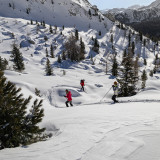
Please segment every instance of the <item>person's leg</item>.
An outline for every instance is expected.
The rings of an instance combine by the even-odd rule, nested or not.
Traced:
[[[69,101],[64,102],[66,103],[66,107],[69,107],[68,104]]]
[[[113,101],[116,102],[116,95],[113,95],[112,98]]]
[[[115,96],[115,102],[119,102],[118,101],[117,98],[116,100],[117,96]]]
[[[82,86],[82,90],[84,91],[84,86]]]
[[[70,105],[73,106],[72,101],[70,101]]]

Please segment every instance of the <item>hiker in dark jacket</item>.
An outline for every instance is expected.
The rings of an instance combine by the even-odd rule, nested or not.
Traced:
[[[118,84],[115,80],[114,85],[112,85],[114,93],[113,97],[112,95],[112,101],[113,99],[114,103],[118,103],[118,101],[116,99],[118,95],[119,87],[118,89]]]

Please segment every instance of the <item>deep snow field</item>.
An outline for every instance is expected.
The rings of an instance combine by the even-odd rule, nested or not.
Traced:
[[[45,111],[45,116],[40,126],[46,127],[46,131],[54,135],[46,141],[36,143],[28,146],[24,146],[12,149],[5,149],[0,151],[0,160],[86,160],[160,160],[160,76],[158,73],[148,80],[146,89],[139,92],[136,96],[125,98],[117,98],[121,102],[113,105],[111,98],[113,93],[112,89],[100,104],[100,102],[104,95],[111,87],[115,80],[109,74],[105,75],[105,65],[98,62],[105,56],[105,51],[101,47],[101,54],[97,55],[94,66],[89,59],[79,63],[72,63],[68,61],[64,62],[60,65],[57,64],[56,59],[52,60],[54,75],[49,77],[45,75],[45,43],[43,40],[44,32],[40,32],[36,36],[35,26],[25,26],[26,21],[14,21],[3,18],[0,28],[0,46],[1,56],[9,59],[11,48],[9,46],[15,39],[10,38],[10,29],[15,33],[17,43],[24,41],[23,46],[20,51],[24,53],[25,66],[26,68],[22,74],[11,70],[6,70],[5,75],[10,81],[15,82],[17,86],[22,88],[22,92],[26,98],[30,94],[34,99],[37,98],[34,93],[34,88],[41,89],[42,99],[44,99],[43,107]],[[65,89],[69,89],[72,93],[73,99],[73,107],[65,108]],[[151,67],[153,55],[147,49],[145,52],[149,62],[147,69]],[[61,36],[54,35],[57,39],[57,48],[55,52],[58,53],[61,49]],[[27,46],[26,40],[29,36],[36,41],[36,45]],[[122,41],[125,45],[126,40],[121,38],[117,33],[117,45],[124,47]],[[81,92],[79,83],[81,79],[85,79],[85,92]],[[89,33],[80,33],[88,44],[86,50],[89,51],[89,41],[87,36]],[[68,28],[64,34],[69,34],[72,30]],[[94,35],[94,31],[90,30],[90,37]],[[107,37],[102,37],[99,41],[103,41]],[[63,75],[63,70],[66,70],[66,75]],[[18,28],[13,26],[18,24]],[[47,42],[48,47],[51,42]],[[18,32],[21,28],[21,33]],[[9,21],[10,25],[6,22]]]

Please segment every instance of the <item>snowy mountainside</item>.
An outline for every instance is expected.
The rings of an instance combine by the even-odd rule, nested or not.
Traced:
[[[133,7],[125,9],[111,9],[104,13],[105,16],[110,18],[113,21],[117,20],[121,22],[122,23],[132,26],[135,30],[141,31],[144,35],[148,35],[156,40],[160,38],[159,25],[160,27],[160,0],[157,0],[151,4],[150,5],[136,8]]]
[[[159,18],[160,14],[160,1],[158,0],[156,0],[156,1],[149,5],[150,6],[137,7],[133,7],[125,9],[112,9],[106,12],[106,14],[111,13],[113,16],[114,14],[115,19],[116,19],[126,24],[127,23],[139,22],[147,20],[148,21],[153,19],[154,18]]]
[[[39,1],[35,0],[27,0],[29,1],[23,0],[20,1],[16,0],[11,0],[13,1],[8,0],[2,1],[4,0],[0,0],[0,15],[4,17],[21,18],[29,20],[40,21],[38,22],[44,21],[48,24],[52,25],[61,26],[65,25],[65,27],[74,27],[86,29],[89,25],[92,28],[96,29],[100,28],[104,28],[104,24],[111,26],[110,21],[105,18],[105,20],[104,21],[104,17],[97,9],[97,14],[101,17],[102,21],[101,23],[96,23],[99,18],[98,16],[94,16],[90,17],[88,13],[89,8],[94,15],[95,11],[95,10],[90,3],[86,0],[43,0]]]
[[[105,73],[106,59],[109,59],[108,66],[111,71],[112,62],[112,53],[116,52],[118,56],[117,57],[118,62],[121,63],[122,55],[124,51],[128,46],[128,40],[129,30],[135,33],[134,34],[131,39],[135,42],[135,55],[140,55],[140,66],[143,66],[143,61],[146,57],[148,62],[147,70],[153,69],[153,61],[156,55],[159,51],[157,45],[154,53],[153,50],[155,44],[150,40],[146,38],[146,48],[139,40],[138,33],[128,27],[122,30],[117,25],[112,23],[106,18],[102,21],[100,21],[99,16],[95,16],[89,17],[90,16],[83,11],[90,9],[92,10],[92,14],[95,14],[93,7],[85,0],[78,1],[74,0],[61,1],[55,0],[53,2],[53,6],[52,5],[52,1],[47,0],[45,1],[38,1],[34,0],[24,1],[20,1],[13,0],[10,8],[9,4],[11,2],[7,0],[5,1],[0,1],[1,3],[0,8],[1,6],[0,14],[5,17],[0,17],[0,40],[1,56],[6,59],[10,61],[11,46],[14,42],[22,47],[20,49],[23,55],[26,67],[25,73],[31,78],[35,74],[39,81],[35,87],[45,90],[44,92],[48,92],[49,88],[52,88],[52,85],[49,87],[39,85],[44,83],[43,79],[37,77],[41,76],[45,76],[46,52],[46,48],[49,51],[51,43],[54,47],[55,58],[49,58],[52,65],[54,69],[54,74],[62,75],[62,70],[73,69],[88,70],[92,70],[88,73]],[[63,61],[60,65],[57,61],[58,55],[61,55],[64,49],[64,45],[70,34],[75,32],[75,29],[72,24],[76,24],[76,26],[79,30],[79,37],[81,37],[85,45],[85,53],[86,60],[82,61],[80,64],[76,64],[69,61]],[[99,51],[99,55],[92,50],[93,44],[92,36],[93,38],[97,37],[100,46]],[[50,34],[49,30],[49,26],[52,22],[55,25],[56,20],[60,20],[57,29],[56,33]],[[76,16],[68,15],[69,11],[69,8],[76,8],[77,6],[81,6],[79,11]],[[46,27],[40,25],[39,28],[34,20],[32,26],[30,20],[30,19],[35,20],[39,18],[41,22],[45,17]],[[26,13],[26,7],[30,4],[31,9],[29,14]],[[9,76],[15,84],[19,84],[19,79],[13,79]],[[34,87],[26,87],[33,93],[34,91]],[[91,55],[95,64],[94,66],[90,59]],[[54,14],[54,21],[52,21],[52,14],[51,10]],[[88,23],[95,24],[88,28]],[[111,43],[111,35],[113,35],[113,44]],[[8,68],[12,69],[12,62],[9,63],[10,67]],[[102,35],[99,35],[98,31],[101,31]],[[54,5],[55,6],[54,11],[52,10]],[[103,25],[105,21],[107,26]],[[46,79],[50,79],[49,77],[45,77]],[[26,82],[26,84],[30,84],[30,82]],[[8,11],[9,12],[5,12],[4,9]],[[113,52],[113,45],[115,50]],[[23,80],[21,84],[23,87]],[[64,31],[62,26],[64,25]],[[9,17],[14,17],[12,18],[6,18]],[[98,14],[101,15],[99,11]],[[32,41],[34,43],[29,43]],[[32,71],[31,76],[29,76]],[[47,40],[44,38],[47,37]],[[20,17],[22,18],[15,18]]]
[[[85,75],[89,75],[90,78],[86,79],[86,81],[90,81],[94,76],[94,74],[103,75],[109,79],[110,75],[106,76],[105,71],[106,60],[108,57],[108,69],[110,70],[112,66],[112,45],[110,41],[111,34],[113,34],[114,40],[115,51],[117,52],[117,59],[119,63],[121,63],[122,55],[124,50],[128,45],[128,39],[127,37],[128,31],[122,30],[115,25],[111,28],[109,32],[105,33],[104,36],[97,36],[97,30],[90,29],[86,32],[80,31],[78,36],[82,37],[86,47],[86,59],[79,63],[74,63],[68,60],[63,62],[60,65],[57,61],[58,55],[63,53],[64,48],[64,44],[71,33],[74,33],[75,29],[73,28],[64,28],[64,30],[59,26],[55,34],[49,34],[49,25],[46,25],[46,28],[41,26],[38,32],[36,22],[33,22],[32,26],[29,21],[20,19],[0,17],[0,41],[1,57],[10,60],[11,50],[11,45],[15,43],[21,46],[20,50],[23,54],[25,66],[26,70],[22,73],[18,73],[12,70],[12,61],[9,61],[9,69],[5,72],[7,77],[13,82],[24,89],[24,94],[29,94],[34,95],[34,89],[37,88],[41,90],[46,100],[53,106],[57,106],[54,101],[52,96],[56,94],[56,99],[60,99],[66,87],[72,90],[73,93],[77,99],[77,104],[81,103],[81,99],[79,94],[75,88],[72,84],[72,78],[79,84],[80,76],[82,79]],[[131,38],[136,41],[135,48],[135,54],[140,54],[140,65],[143,66],[143,58],[146,58],[148,62],[146,68],[149,72],[154,67],[153,62],[155,56],[158,52],[158,47],[154,53],[153,51],[154,43],[147,40],[147,47],[143,46],[136,38],[136,34]],[[53,68],[54,72],[54,76],[45,76],[45,67],[47,59],[46,56],[46,47],[49,51],[51,43],[54,46],[55,50],[54,49],[55,58],[49,58]],[[98,54],[92,51],[93,44],[92,37],[97,37],[100,45],[100,53]],[[100,84],[96,81],[89,85],[89,88],[99,89],[103,88],[104,84]],[[93,99],[95,97],[94,93],[89,92],[90,96],[89,99]],[[88,56],[92,55],[94,60],[95,66]],[[48,40],[46,42],[43,38],[47,36]],[[63,76],[63,71],[66,71],[66,76]],[[105,78],[103,83],[108,83]],[[61,99],[60,103],[62,105],[63,101]],[[30,44],[29,41],[35,42]],[[111,78],[109,83],[113,81]],[[47,85],[40,85],[42,84],[46,84],[47,81]],[[60,33],[64,33],[61,35]]]

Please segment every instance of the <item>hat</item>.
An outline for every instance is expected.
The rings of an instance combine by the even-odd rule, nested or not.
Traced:
[[[115,81],[114,84],[115,85],[119,84]]]

